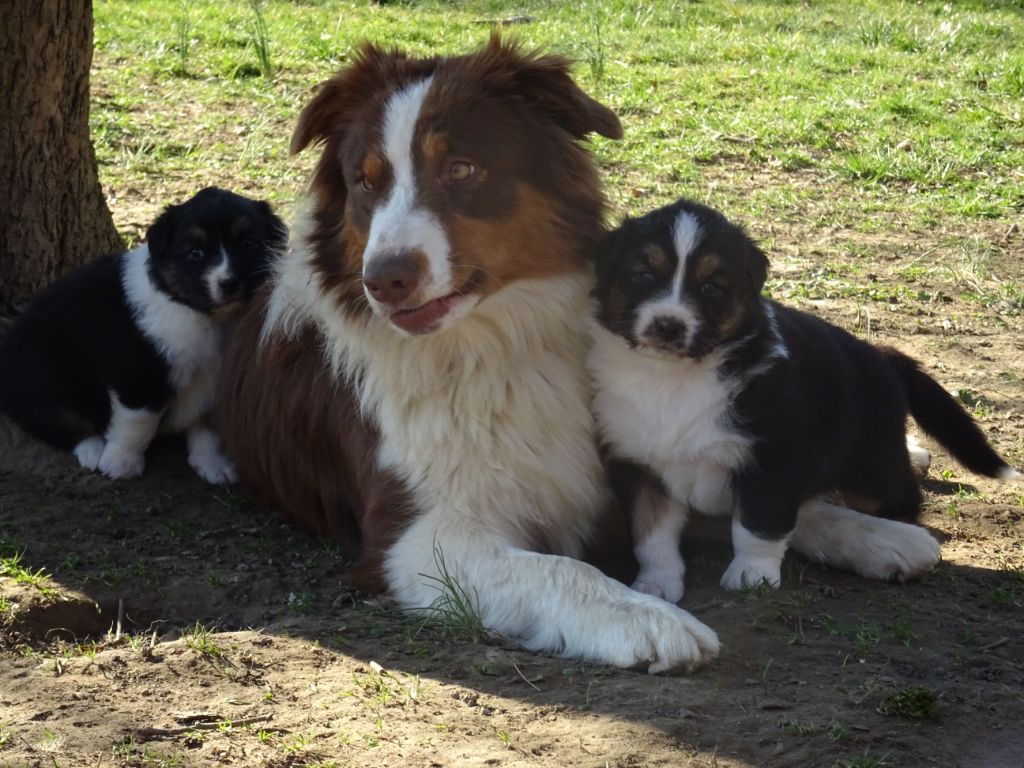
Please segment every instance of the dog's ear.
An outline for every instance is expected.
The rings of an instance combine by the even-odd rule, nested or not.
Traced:
[[[571,77],[569,59],[555,55],[542,55],[536,52],[523,52],[519,43],[512,41],[503,41],[498,33],[493,33],[485,53],[485,60],[489,66],[488,78],[490,85],[498,90],[511,90],[519,92],[528,102],[577,139],[582,139],[592,132],[613,139],[621,139],[623,134],[621,123],[614,112],[586,94]]]
[[[744,257],[746,274],[755,294],[759,294],[763,288],[767,278],[769,266],[768,258],[758,245],[745,235],[747,246]]]
[[[169,247],[173,236],[177,214],[182,205],[168,205],[148,229],[145,238],[151,257],[155,259],[160,259]]]

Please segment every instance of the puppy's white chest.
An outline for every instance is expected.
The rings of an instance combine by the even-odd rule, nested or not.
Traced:
[[[699,362],[647,356],[632,351],[622,338],[598,327],[590,359],[591,372],[596,386],[595,412],[604,440],[618,455],[646,466],[659,476],[675,499],[708,514],[732,513],[731,472],[747,458],[751,440],[733,425],[730,415],[735,388],[718,377],[718,361],[711,359]]]

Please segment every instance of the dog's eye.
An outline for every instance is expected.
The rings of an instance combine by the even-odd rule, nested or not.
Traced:
[[[448,175],[449,179],[456,181],[465,181],[474,175],[476,171],[476,167],[470,163],[463,161],[455,161],[449,166]]]
[[[372,192],[374,189],[373,183],[370,181],[369,177],[365,175],[361,175],[358,180],[358,183],[362,190],[368,192]]]
[[[643,288],[650,286],[655,281],[655,276],[653,272],[646,270],[637,270],[630,273],[629,280],[634,287]]]
[[[204,258],[204,252],[200,249],[196,248],[189,251],[186,256],[187,260],[192,261],[198,261]]]
[[[721,296],[722,290],[720,286],[711,282],[702,284],[701,293],[706,296],[711,297]]]

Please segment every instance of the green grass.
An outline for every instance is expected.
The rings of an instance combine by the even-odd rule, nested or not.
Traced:
[[[42,596],[50,600],[55,600],[60,597],[60,593],[47,584],[49,576],[43,567],[33,571],[33,570],[24,566],[22,562],[23,553],[19,552],[0,558],[0,577],[6,577],[11,579],[16,583],[28,585],[36,588]]]

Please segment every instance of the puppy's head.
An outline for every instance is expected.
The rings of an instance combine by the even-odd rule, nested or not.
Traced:
[[[700,360],[721,345],[744,335],[761,314],[759,295],[767,276],[768,259],[743,230],[717,212],[698,203],[682,200],[636,219],[628,219],[605,239],[599,251],[597,296],[599,301],[599,321],[639,350]]]
[[[373,311],[405,334],[425,334],[450,327],[482,301],[515,280],[585,271],[588,255],[603,233],[604,201],[591,158],[579,142],[593,131],[615,139],[622,134],[617,117],[574,84],[565,59],[526,52],[496,37],[482,50],[463,56],[415,60],[397,51],[365,46],[346,69],[324,84],[301,114],[291,145],[294,152],[317,143],[325,145],[311,185],[313,229],[309,240],[321,286],[347,312]]]
[[[254,200],[214,187],[207,187],[184,203],[167,207],[149,228],[146,239],[150,255],[150,276],[155,286],[175,301],[206,313],[240,305],[266,280],[272,259],[285,245],[288,230],[266,202]]]

